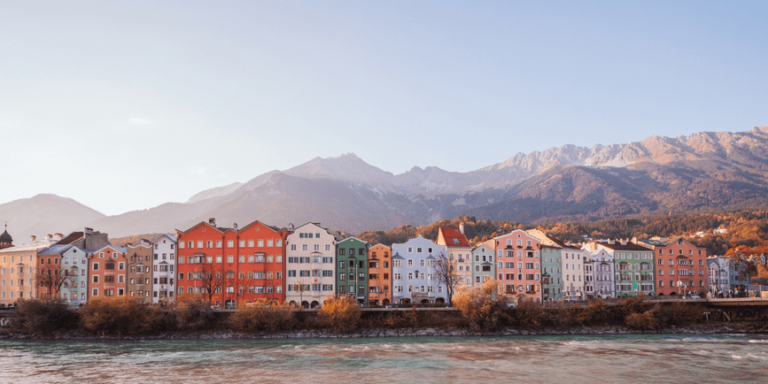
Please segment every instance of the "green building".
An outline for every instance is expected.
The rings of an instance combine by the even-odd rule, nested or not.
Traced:
[[[559,301],[564,299],[561,265],[561,259],[562,249],[558,244],[542,244],[541,249],[542,271],[542,277],[543,299],[546,301]]]
[[[607,242],[596,242],[597,249],[604,249],[613,256],[614,261],[615,285],[615,289],[616,297],[638,296],[640,294],[651,295],[655,294],[655,289],[654,278],[655,274],[654,267],[654,254],[653,250],[641,246],[624,240],[611,240]]]
[[[336,293],[339,295],[351,295],[355,297],[360,304],[368,305],[368,261],[367,242],[351,237],[337,243],[336,248],[336,264],[337,288]]]

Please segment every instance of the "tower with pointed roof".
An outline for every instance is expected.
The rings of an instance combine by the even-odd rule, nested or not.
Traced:
[[[7,221],[5,224],[5,228],[4,232],[0,235],[0,249],[8,248],[13,246],[13,239],[11,235],[7,232]]]

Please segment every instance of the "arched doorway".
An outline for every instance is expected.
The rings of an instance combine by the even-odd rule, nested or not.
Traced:
[[[302,301],[301,306],[301,308],[309,308],[310,306],[309,307],[309,302],[305,301]]]
[[[317,301],[312,301],[311,306],[311,308],[315,308],[319,306],[321,304]]]
[[[672,292],[668,295],[672,296],[676,296],[677,295],[676,292]]]
[[[660,297],[663,296],[665,295],[662,293],[659,293],[656,295]]]
[[[226,310],[227,309],[232,309],[236,307],[236,305],[235,301],[230,299],[231,300],[227,300],[224,302]]]
[[[289,305],[292,307],[296,307],[297,305],[297,303],[296,302],[292,300],[293,301],[290,301]]]
[[[389,305],[390,304],[390,300],[389,299],[385,299],[382,301],[382,305],[385,306]]]
[[[421,302],[421,304],[425,304],[429,303],[429,300],[427,299],[422,299]]]
[[[401,303],[404,304],[410,304],[411,302],[412,301],[408,298],[403,298],[402,300],[401,298]]]
[[[436,304],[443,304],[445,303],[445,299],[443,298],[437,298],[435,301]]]

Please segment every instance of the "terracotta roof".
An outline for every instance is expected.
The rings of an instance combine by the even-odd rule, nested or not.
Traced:
[[[72,232],[66,237],[56,243],[57,245],[61,245],[70,244],[82,238],[83,238],[84,234],[83,232]]]
[[[443,238],[446,242],[446,246],[450,248],[453,247],[462,247],[467,248],[471,247],[465,235],[461,233],[459,229],[454,227],[440,227],[439,230],[442,234]]]

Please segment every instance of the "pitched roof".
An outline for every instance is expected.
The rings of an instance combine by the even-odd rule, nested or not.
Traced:
[[[609,249],[625,251],[651,251],[647,248],[633,243],[627,242],[626,244],[616,243],[613,244],[600,242],[601,243],[596,243],[599,245]]]
[[[62,245],[71,244],[76,241],[84,237],[84,233],[82,232],[73,232],[61,240],[56,243],[58,245]]]
[[[471,247],[466,237],[458,228],[452,227],[439,227],[439,231],[445,241],[447,247],[460,247],[467,248]]]

